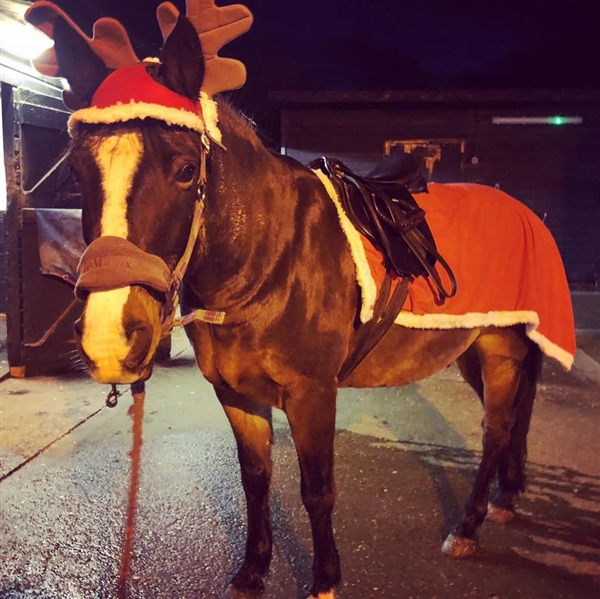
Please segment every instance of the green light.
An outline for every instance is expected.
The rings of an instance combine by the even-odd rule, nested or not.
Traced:
[[[553,118],[552,116],[551,123],[554,125],[560,125],[564,124],[564,118],[560,116],[554,116]]]

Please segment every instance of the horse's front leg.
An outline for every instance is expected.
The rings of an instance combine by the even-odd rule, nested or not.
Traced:
[[[333,468],[336,401],[337,388],[335,385],[319,387],[316,383],[300,385],[290,393],[285,405],[285,409],[289,422],[297,453],[301,472],[301,491],[303,503],[308,513],[312,531],[314,551],[312,597],[320,599],[333,599],[335,586],[341,579],[339,558],[333,535],[332,520],[332,513],[335,501],[335,489]]]
[[[271,407],[250,400],[231,390],[215,389],[233,430],[237,445],[242,481],[247,503],[247,539],[244,562],[232,581],[223,599],[256,599],[264,590],[264,578],[268,571],[272,553],[272,536],[269,505],[269,492],[272,470],[271,452],[272,432]]]

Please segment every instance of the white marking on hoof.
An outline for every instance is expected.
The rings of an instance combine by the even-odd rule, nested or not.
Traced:
[[[455,558],[461,558],[466,557],[474,553],[477,549],[478,545],[476,541],[468,538],[456,536],[453,534],[449,534],[442,546],[442,552],[445,554]]]
[[[487,507],[487,512],[486,519],[495,523],[505,524],[511,521],[514,517],[515,513],[512,509],[500,507],[493,504],[489,503]]]
[[[254,594],[245,594],[231,586],[229,586],[226,590],[221,599],[256,599],[258,596]]]
[[[319,593],[318,596],[311,595],[308,599],[335,599],[335,593],[333,589],[331,591]]]

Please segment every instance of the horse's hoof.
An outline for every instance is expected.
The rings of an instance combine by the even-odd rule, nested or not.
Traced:
[[[495,505],[490,502],[487,507],[487,512],[486,519],[496,523],[505,524],[509,522],[514,518],[515,514],[513,509]]]
[[[256,593],[248,591],[249,592],[242,592],[232,586],[229,586],[224,593],[220,599],[259,599],[260,595]]]
[[[319,593],[317,596],[312,595],[307,599],[335,599],[335,595],[334,590],[331,590],[331,591]]]
[[[442,552],[445,554],[455,558],[462,558],[473,554],[477,549],[478,545],[475,540],[464,537],[456,536],[450,533],[442,545]]]

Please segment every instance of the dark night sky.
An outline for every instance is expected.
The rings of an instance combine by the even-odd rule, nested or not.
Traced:
[[[265,100],[267,92],[277,90],[365,90],[511,88],[600,88],[600,43],[597,24],[596,0],[248,0],[244,3],[254,12],[255,22],[251,31],[232,43],[221,53],[241,59],[247,64],[249,76],[247,86],[236,94],[239,102],[253,106]],[[158,53],[161,40],[154,13],[159,0],[54,0],[67,9],[88,30],[96,18],[105,15],[119,17],[128,30],[140,57]],[[174,0],[174,4],[183,9],[185,0]],[[227,4],[227,0],[217,0],[219,5]]]

